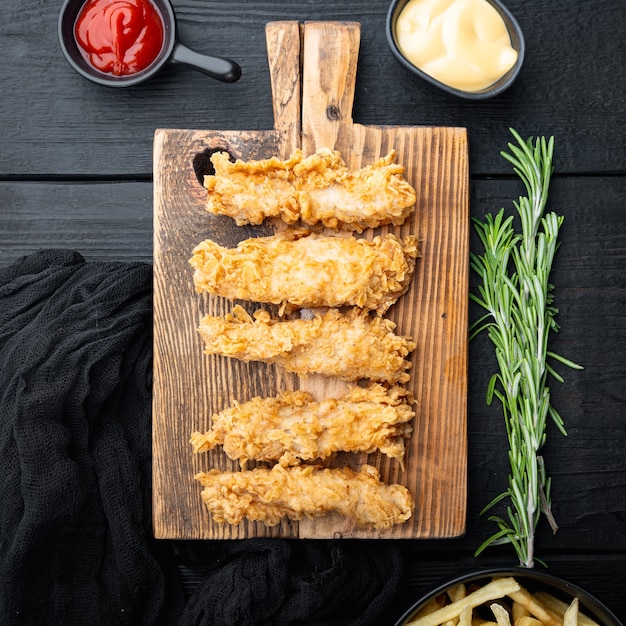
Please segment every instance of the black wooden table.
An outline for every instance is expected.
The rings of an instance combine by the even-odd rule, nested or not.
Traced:
[[[565,371],[565,383],[553,385],[553,400],[566,421],[567,439],[549,425],[545,457],[553,483],[553,509],[560,528],[555,536],[542,524],[536,551],[549,565],[549,571],[578,583],[605,601],[622,620],[626,620],[626,449],[626,287],[626,84],[624,80],[626,7],[623,0],[508,0],[526,35],[527,55],[520,77],[509,91],[490,101],[474,103],[453,99],[412,78],[392,57],[384,37],[387,0],[303,0],[292,2],[174,0],[181,38],[195,50],[233,57],[243,66],[243,77],[236,84],[222,84],[189,69],[170,67],[150,83],[123,91],[94,86],[74,73],[61,55],[55,31],[61,1],[4,0],[0,9],[0,126],[0,262],[3,266],[37,249],[62,247],[78,250],[89,260],[152,261],[152,141],[155,128],[259,130],[273,127],[264,27],[275,20],[356,20],[362,24],[354,119],[363,124],[467,126],[470,140],[471,214],[477,216],[506,207],[524,191],[500,154],[510,139],[509,126],[525,135],[554,135],[556,143],[551,209],[565,216],[553,280],[561,327],[552,348],[585,366],[582,372]],[[485,405],[486,383],[494,368],[492,349],[483,336],[470,345],[469,399],[469,499],[466,535],[459,539],[406,542],[406,576],[390,621],[416,597],[447,576],[481,565],[516,563],[510,548],[492,549],[475,559],[474,550],[495,528],[479,511],[507,486],[507,440],[498,408]],[[181,563],[190,590],[202,573]]]

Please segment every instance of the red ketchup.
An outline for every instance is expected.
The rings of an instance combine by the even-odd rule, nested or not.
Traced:
[[[80,11],[74,29],[75,37],[84,57],[93,67],[102,72],[116,76],[132,75],[149,67],[161,51],[164,38],[163,19],[151,0],[88,0]]]

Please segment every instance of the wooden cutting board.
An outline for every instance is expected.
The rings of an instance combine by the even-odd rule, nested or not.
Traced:
[[[358,23],[314,22],[278,22],[268,24],[266,33],[275,121],[274,130],[262,131],[156,130],[154,144],[154,374],[153,397],[153,527],[157,538],[245,538],[255,536],[299,538],[348,537],[433,538],[458,536],[465,531],[467,452],[466,432],[468,279],[469,264],[468,154],[465,128],[367,126],[353,123],[352,115],[361,27]],[[236,471],[239,467],[219,449],[203,455],[193,455],[188,441],[193,430],[208,430],[211,415],[235,401],[245,401],[257,395],[268,396],[287,389],[306,388],[319,398],[337,393],[341,385],[320,377],[301,379],[274,366],[239,362],[219,356],[206,356],[196,328],[203,314],[223,315],[233,308],[229,301],[195,292],[188,260],[195,245],[207,237],[229,247],[248,237],[271,234],[278,225],[266,224],[261,227],[237,227],[230,218],[209,215],[205,210],[206,192],[200,183],[214,151],[225,150],[238,159],[258,159],[276,155],[285,159],[299,146],[307,155],[320,147],[337,148],[351,168],[359,168],[394,149],[418,197],[415,214],[401,227],[362,233],[366,238],[390,229],[398,235],[417,234],[423,245],[411,289],[386,313],[397,325],[399,334],[412,336],[417,343],[409,386],[418,402],[412,438],[408,441],[405,471],[381,454],[340,456],[335,462],[356,466],[366,461],[378,468],[384,481],[405,484],[417,500],[414,516],[407,523],[382,533],[360,530],[337,515],[299,522],[285,521],[273,528],[246,522],[236,526],[214,524],[202,503],[195,473],[214,467]],[[395,85],[389,84],[390,99]]]

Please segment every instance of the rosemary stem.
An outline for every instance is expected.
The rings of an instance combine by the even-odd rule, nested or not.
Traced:
[[[496,397],[501,401],[509,444],[510,473],[508,490],[495,498],[484,510],[490,509],[507,497],[512,501],[508,511],[508,520],[498,516],[492,516],[499,529],[478,548],[477,555],[490,544],[510,543],[516,552],[521,566],[534,567],[536,528],[541,515],[546,515],[553,529],[557,528],[552,515],[549,490],[550,484],[540,452],[545,442],[547,416],[551,416],[560,430],[565,433],[562,420],[551,404],[547,374],[556,374],[546,361],[549,355],[564,364],[578,368],[576,364],[547,351],[550,332],[559,330],[554,318],[559,311],[552,305],[552,286],[549,281],[562,218],[550,213],[544,216],[552,170],[553,138],[523,141],[516,131],[510,129],[518,144],[509,144],[510,153],[501,153],[512,165],[524,184],[528,195],[514,202],[521,225],[521,233],[515,233],[512,216],[505,217],[503,208],[495,216],[487,215],[483,221],[473,220],[485,253],[471,255],[471,266],[480,278],[479,295],[470,294],[471,298],[486,310],[486,315],[479,320],[479,329],[472,336],[486,329],[495,349],[498,370],[490,379],[487,394],[488,405]]]

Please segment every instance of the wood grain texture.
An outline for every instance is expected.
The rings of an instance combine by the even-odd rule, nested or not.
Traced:
[[[152,262],[152,183],[109,181],[73,184],[62,182],[48,181],[44,182],[0,182],[0,263],[9,263],[24,255],[45,248],[65,248],[79,251],[89,260],[135,261]]]
[[[311,537],[454,537],[465,530],[467,462],[467,313],[469,229],[467,140],[464,128],[376,127],[353,124],[350,113],[359,45],[359,26],[355,23],[316,23],[304,23],[302,35],[303,66],[301,114],[291,124],[285,116],[274,131],[193,131],[159,130],[154,138],[155,188],[154,412],[154,530],[157,537],[184,538],[236,538],[256,536]],[[208,429],[210,415],[235,399],[244,401],[255,395],[271,395],[287,388],[307,388],[320,398],[337,392],[337,382],[313,376],[303,380],[263,364],[245,364],[203,355],[196,327],[203,313],[224,314],[232,305],[220,298],[195,293],[188,261],[193,247],[207,236],[226,246],[270,228],[237,228],[229,218],[210,217],[204,210],[205,193],[190,164],[200,154],[219,148],[245,159],[289,154],[299,129],[305,153],[323,146],[339,149],[351,167],[361,167],[394,148],[419,196],[414,216],[394,232],[402,236],[412,232],[422,240],[422,252],[410,290],[388,313],[400,332],[414,337],[418,346],[412,357],[413,375],[409,385],[419,403],[414,435],[408,445],[406,470],[379,455],[361,455],[341,460],[354,465],[366,461],[378,467],[384,481],[405,483],[417,499],[416,513],[410,521],[381,535],[354,528],[344,520],[329,516],[320,520],[295,523],[286,521],[271,530],[260,524],[245,522],[236,527],[214,525],[204,508],[193,475],[210,467],[238,469],[220,450],[194,457],[188,443],[191,431]],[[271,59],[300,57],[297,23],[269,24],[267,41],[271,69],[284,67]],[[286,85],[290,93],[297,93],[290,63],[288,80],[274,75],[271,86]],[[292,96],[274,92],[275,111],[286,111]],[[277,49],[278,44],[291,47],[290,55]],[[388,228],[363,233],[369,238]]]

